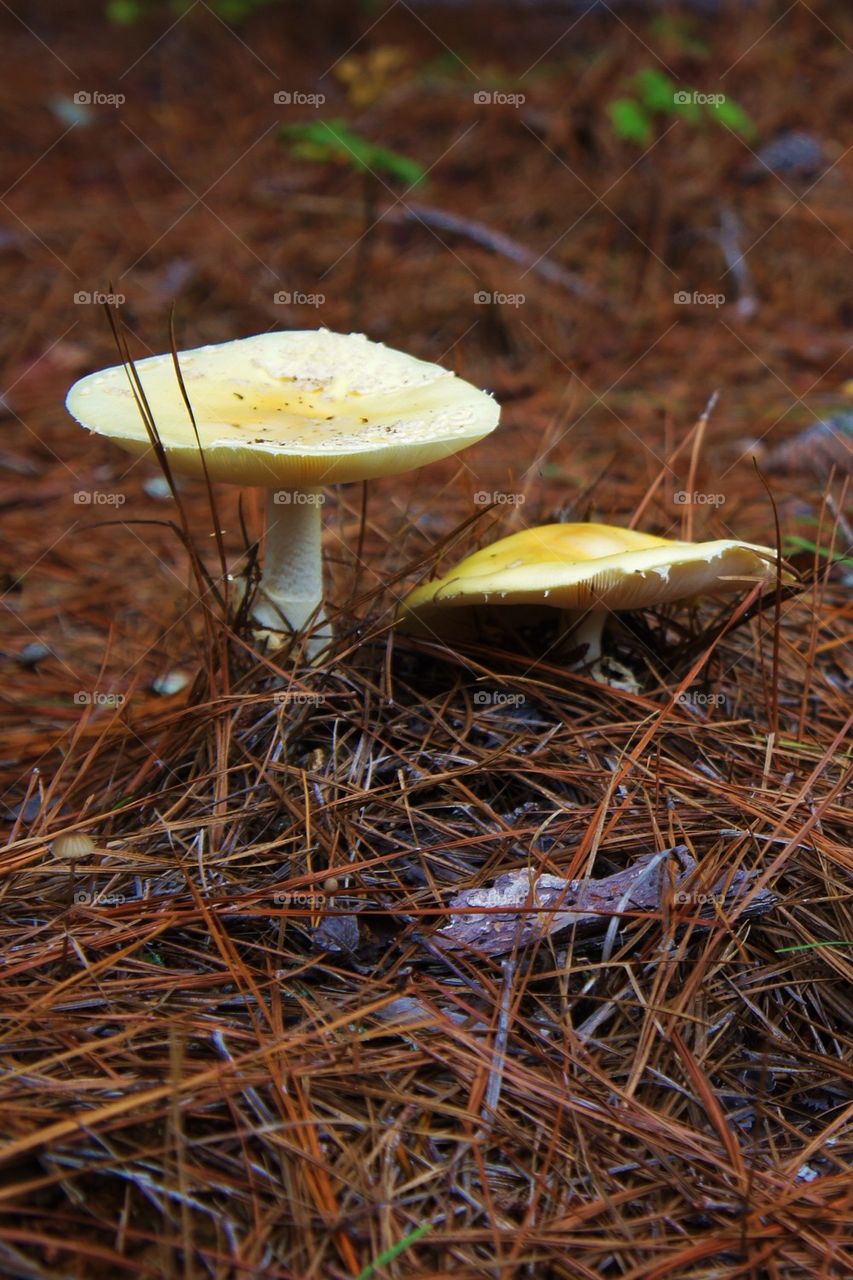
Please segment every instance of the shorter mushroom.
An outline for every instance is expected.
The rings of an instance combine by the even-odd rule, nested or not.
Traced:
[[[78,862],[95,854],[97,849],[95,842],[88,834],[81,832],[67,832],[56,837],[50,844],[50,851],[55,859],[67,863],[69,872],[65,906],[66,910],[70,908],[74,899],[75,870]],[[66,933],[63,949],[63,963],[67,958],[69,941]]]
[[[96,844],[88,834],[77,832],[70,832],[57,836],[50,846],[51,851],[56,859],[72,863],[93,855],[96,851]]]
[[[584,649],[583,662],[592,665],[600,659],[603,627],[610,614],[706,597],[732,594],[760,583],[770,585],[776,580],[776,554],[771,548],[732,540],[691,543],[667,539],[624,528],[594,523],[567,523],[534,527],[511,535],[472,554],[439,579],[418,586],[403,600],[398,612],[398,624],[403,631],[431,639],[474,639],[480,632],[484,607],[496,609],[494,617],[527,625],[545,620],[550,609],[562,610],[562,631],[573,649]]]

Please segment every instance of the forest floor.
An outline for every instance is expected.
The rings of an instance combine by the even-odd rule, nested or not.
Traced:
[[[851,1273],[849,705],[851,326],[851,16],[832,3],[759,4],[714,15],[405,4],[271,6],[232,29],[206,3],[116,28],[83,3],[2,6],[4,142],[0,234],[3,370],[0,407],[3,777],[0,1273],[16,1277],[618,1277],[842,1277]],[[180,349],[284,327],[356,331],[451,368],[501,401],[501,426],[478,446],[418,473],[329,491],[324,511],[335,649],[314,668],[260,655],[193,574],[184,531],[216,577],[215,522],[234,571],[263,532],[261,496],[217,486],[213,516],[203,483],[183,481],[177,506],[151,462],[131,460],[69,419],[63,398],[76,377],[119,361],[99,295],[119,298],[133,356],[168,350],[171,308]],[[624,619],[608,643],[638,680],[633,692],[605,686],[523,642],[453,648],[395,634],[394,609],[405,590],[486,542],[538,522],[592,519],[689,539],[739,538],[776,547],[776,520],[798,588]],[[655,901],[620,900],[591,935],[577,928],[451,953],[437,939],[453,896],[520,869],[583,881],[630,876],[658,853]],[[331,121],[396,154],[360,173],[346,150],[306,154],[281,127]],[[63,865],[52,843],[66,832],[87,832],[96,852]],[[697,110],[678,112],[660,94],[666,76]],[[775,157],[764,148],[792,131],[802,136]],[[704,99],[715,94],[736,109],[715,116]],[[412,188],[400,156],[426,171]]]

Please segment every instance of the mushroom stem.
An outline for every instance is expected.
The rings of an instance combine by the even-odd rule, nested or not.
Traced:
[[[597,661],[602,655],[602,634],[608,611],[605,607],[591,607],[584,613],[579,615],[576,611],[564,611],[560,631],[560,643],[568,649],[573,650],[585,647],[585,651],[577,665],[586,666]]]
[[[305,644],[306,655],[313,658],[331,640],[331,631],[323,616],[322,539],[321,509],[324,501],[323,490],[314,488],[290,492],[279,490],[269,492],[267,502],[267,523],[262,574],[252,618],[261,628],[276,632],[289,630],[299,634],[313,618],[315,624]]]

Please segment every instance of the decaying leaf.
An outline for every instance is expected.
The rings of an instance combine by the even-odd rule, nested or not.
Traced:
[[[615,915],[656,911],[669,901],[684,917],[713,919],[716,909],[733,904],[748,891],[757,873],[742,870],[719,878],[711,888],[701,884],[695,874],[696,864],[683,845],[639,858],[627,869],[598,880],[566,880],[558,876],[522,869],[506,873],[489,886],[460,892],[448,904],[457,911],[450,923],[433,934],[432,942],[445,950],[471,949],[497,956],[573,926],[586,935],[606,932]],[[754,916],[770,909],[776,900],[772,893],[764,889],[755,894],[742,915]]]
[[[841,476],[853,470],[853,411],[846,409],[811,424],[771,451],[765,462],[767,470],[792,474],[800,474],[810,469],[821,475],[829,474],[833,469]]]
[[[316,948],[335,952],[355,952],[359,946],[360,936],[358,920],[355,914],[342,914],[325,916],[312,934],[312,943]]]

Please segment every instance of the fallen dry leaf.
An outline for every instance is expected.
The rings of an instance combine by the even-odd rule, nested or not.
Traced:
[[[598,880],[569,880],[523,868],[500,876],[492,885],[459,892],[448,905],[459,913],[431,939],[444,950],[474,949],[489,955],[501,955],[573,926],[586,934],[604,933],[615,915],[656,911],[669,901],[684,917],[712,919],[717,907],[732,904],[747,892],[757,872],[737,871],[730,877],[721,877],[708,889],[695,876],[696,864],[683,845],[636,859],[630,868]],[[756,894],[742,914],[750,917],[771,909],[776,897],[765,889]]]

